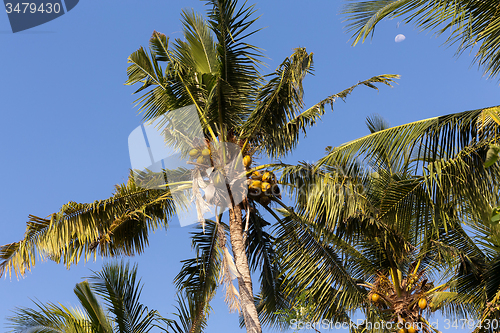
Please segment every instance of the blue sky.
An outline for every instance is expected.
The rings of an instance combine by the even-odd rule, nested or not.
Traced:
[[[175,1],[93,1],[81,1],[71,12],[55,20],[24,32],[12,34],[6,14],[0,14],[1,65],[0,88],[2,129],[0,133],[2,160],[0,167],[3,183],[3,194],[0,203],[0,245],[21,240],[29,214],[45,217],[69,201],[86,202],[107,198],[113,190],[113,185],[125,181],[130,167],[127,144],[128,134],[142,123],[133,104],[133,88],[122,85],[126,80],[127,57],[142,45],[146,46],[153,31],[157,30],[173,38],[181,37],[180,10],[190,7],[204,14],[203,2],[193,0]],[[266,51],[268,67],[262,70],[270,73],[296,47],[301,46],[314,53],[316,73],[305,80],[305,101],[308,106],[361,80],[380,74],[400,74],[402,78],[394,88],[382,87],[379,92],[364,88],[357,89],[345,103],[339,100],[333,113],[328,113],[301,143],[287,162],[318,160],[323,155],[325,146],[335,146],[368,133],[364,121],[369,114],[379,113],[393,126],[425,118],[500,104],[498,82],[485,79],[475,65],[471,66],[472,54],[465,53],[458,59],[453,56],[456,49],[443,47],[444,37],[436,38],[430,33],[420,33],[411,26],[399,25],[396,19],[378,25],[374,39],[352,48],[339,14],[341,1],[260,1],[255,4],[260,17],[255,26],[265,28],[252,38],[252,42]],[[160,231],[151,237],[150,246],[143,255],[130,259],[139,263],[139,272],[145,284],[142,301],[168,318],[175,309],[173,279],[181,267],[179,261],[194,256],[190,251],[189,228],[182,228],[174,221],[168,232]],[[76,304],[72,291],[74,285],[90,274],[89,269],[99,270],[103,261],[99,260],[68,269],[50,262],[38,263],[31,273],[17,281],[15,277],[0,280],[0,330],[5,330],[5,318],[14,306],[31,306],[31,299]],[[228,313],[221,294],[217,294],[207,332],[239,332],[237,315]],[[406,40],[400,43],[393,42],[396,34],[405,34]]]

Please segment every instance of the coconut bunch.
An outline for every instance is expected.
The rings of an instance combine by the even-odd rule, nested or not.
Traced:
[[[254,171],[249,177],[247,181],[249,188],[249,198],[255,201],[257,201],[264,206],[268,206],[271,201],[271,196],[275,196],[281,199],[279,187],[277,182],[276,177],[271,171],[267,171],[262,172],[258,171]]]
[[[189,155],[190,159],[194,162],[198,164],[205,165],[210,165],[210,162],[211,150],[209,147],[205,146],[199,146],[190,150]]]
[[[379,274],[376,278],[374,284],[364,284],[362,285],[369,288],[368,298],[371,304],[377,307],[384,313],[390,313],[390,320],[399,325],[397,333],[415,333],[421,330],[424,332],[431,332],[431,329],[421,321],[422,311],[429,310],[427,300],[430,297],[429,292],[434,286],[424,277],[423,270],[419,273],[412,273],[401,281],[400,294],[398,295],[397,291],[390,278],[383,274]]]

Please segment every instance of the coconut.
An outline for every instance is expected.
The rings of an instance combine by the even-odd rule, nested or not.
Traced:
[[[252,179],[255,180],[261,180],[262,178],[262,176],[260,172],[258,171],[254,171],[251,176]]]
[[[205,148],[204,150],[203,148],[202,155],[205,156],[209,156],[211,151],[210,150],[209,148]]]
[[[263,174],[262,179],[265,183],[266,182],[270,183],[273,182],[273,177],[274,179],[272,172],[267,171]]]
[[[424,309],[427,307],[427,302],[425,298],[420,298],[418,302],[418,306],[423,310]]]
[[[260,204],[264,206],[267,206],[271,201],[271,199],[267,196],[262,196],[259,200]]]
[[[254,180],[254,182],[253,180],[250,186],[250,188],[254,189],[258,189],[260,190],[262,186],[262,182],[258,180]]]
[[[191,149],[189,153],[190,156],[193,157],[197,156],[199,154],[199,150],[197,149]]]
[[[251,165],[252,161],[252,159],[250,155],[245,155],[243,159],[243,163],[245,167],[249,167]]]

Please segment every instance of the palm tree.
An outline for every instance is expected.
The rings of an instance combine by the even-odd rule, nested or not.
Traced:
[[[327,150],[327,155],[314,165],[276,166],[283,169],[282,184],[291,191],[297,207],[293,213],[283,210],[284,217],[277,229],[277,252],[282,258],[283,279],[281,287],[283,294],[296,302],[305,293],[315,310],[310,320],[328,319],[347,323],[355,310],[364,310],[367,322],[418,323],[426,331],[431,330],[417,304],[423,298],[430,303],[430,310],[441,310],[450,315],[468,315],[478,319],[493,318],[500,298],[498,279],[494,276],[497,254],[490,251],[499,243],[494,239],[487,241],[489,231],[494,235],[499,232],[498,226],[492,226],[490,220],[493,209],[499,202],[498,182],[500,169],[497,163],[487,168],[484,164],[490,144],[495,141],[500,131],[490,114],[500,111],[499,106],[437,117],[390,128],[378,118],[367,120],[372,134]],[[477,243],[471,230],[482,230],[483,245]],[[436,279],[444,279],[439,285],[432,285]],[[445,273],[436,275],[436,268]],[[375,293],[380,300],[372,301]],[[484,264],[489,260],[493,263],[489,266]]]
[[[385,18],[403,17],[406,23],[414,22],[419,28],[435,30],[439,34],[450,33],[446,43],[451,44],[458,44],[457,53],[459,54],[468,49],[472,49],[478,46],[474,61],[484,68],[484,74],[495,77],[500,71],[500,45],[499,41],[500,29],[500,13],[498,1],[492,0],[477,1],[473,0],[348,0],[342,12],[346,17],[348,31],[353,31],[354,45],[360,41],[363,42],[373,32],[376,25]]]
[[[74,290],[80,304],[81,308],[68,308],[61,304],[48,303],[44,304],[35,302],[36,308],[19,308],[14,311],[14,315],[8,318],[13,333],[23,333],[27,332],[36,333],[111,333],[115,332],[126,333],[146,333],[155,328],[168,332],[184,333],[191,332],[192,320],[189,304],[179,300],[179,313],[180,324],[176,321],[166,319],[160,316],[156,310],[150,310],[140,302],[140,297],[142,286],[137,277],[137,266],[130,267],[128,263],[117,263],[105,264],[100,272],[93,272],[89,279],[77,284]],[[101,305],[103,300],[106,307]]]
[[[355,87],[362,85],[376,89],[379,82],[390,86],[397,75],[381,75],[362,81],[339,93],[330,96],[309,108],[304,108],[302,82],[305,76],[312,71],[312,54],[300,47],[272,73],[265,76],[258,71],[262,56],[259,48],[248,43],[245,39],[257,31],[252,29],[255,20],[253,7],[239,6],[235,0],[209,0],[208,22],[200,16],[188,11],[183,11],[184,39],[172,42],[164,35],[155,31],[150,40],[149,52],[142,47],[129,57],[128,85],[142,84],[137,91],[143,93],[138,102],[146,120],[155,120],[161,116],[170,117],[172,111],[192,105],[196,111],[196,121],[202,122],[203,136],[197,140],[177,140],[175,134],[169,144],[179,149],[186,159],[192,149],[207,150],[208,159],[192,162],[193,170],[169,170],[180,174],[178,182],[168,182],[167,187],[149,188],[142,183],[162,174],[137,173],[125,184],[118,186],[114,197],[89,204],[68,203],[48,220],[31,215],[24,240],[0,248],[0,274],[23,274],[33,266],[36,252],[68,266],[79,261],[82,254],[87,258],[96,253],[106,256],[140,253],[147,244],[148,232],[167,225],[168,220],[177,212],[172,196],[191,191],[200,199],[196,201],[200,212],[205,204],[197,187],[219,184],[211,201],[219,207],[218,191],[234,192],[229,185],[216,180],[217,173],[227,180],[226,164],[217,162],[240,158],[239,150],[250,159],[257,156],[266,156],[274,159],[287,156],[297,145],[300,137],[324,115],[326,105],[334,103],[336,99],[345,99]],[[228,199],[224,204],[230,209],[228,225],[222,225],[222,206],[213,223],[200,218],[208,229],[194,234],[194,243],[202,260],[187,261],[177,281],[197,303],[196,314],[206,315],[208,303],[222,279],[225,283],[229,304],[241,309],[248,332],[262,332],[255,304],[250,270],[261,267],[263,272],[262,287],[265,294],[262,299],[274,299],[274,304],[279,301],[275,290],[276,268],[268,255],[270,236],[261,232],[265,222],[258,210],[272,211],[267,206],[270,200],[280,203],[279,193],[269,194],[269,200],[251,193],[239,203]],[[257,165],[253,168],[245,161],[247,175],[265,167]],[[235,275],[238,281],[238,291],[230,283]],[[209,175],[204,170],[213,165],[215,171]],[[188,129],[194,121],[183,117]],[[234,261],[226,246],[227,239],[230,243]],[[230,145],[238,148],[236,153],[231,153]],[[190,195],[184,195],[186,203]]]

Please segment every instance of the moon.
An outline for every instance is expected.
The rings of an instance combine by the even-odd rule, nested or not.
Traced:
[[[395,38],[395,42],[398,43],[404,41],[406,39],[405,35],[401,34],[398,34]]]

